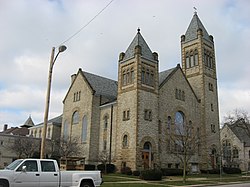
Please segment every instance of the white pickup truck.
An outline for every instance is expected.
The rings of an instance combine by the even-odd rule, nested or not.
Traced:
[[[58,165],[56,161],[51,159],[18,159],[13,162],[3,170],[0,170],[0,187],[96,187],[102,185],[102,176],[100,171],[60,171]]]

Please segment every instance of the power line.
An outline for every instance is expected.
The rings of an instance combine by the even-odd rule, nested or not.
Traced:
[[[88,22],[76,32],[67,39],[60,44],[61,45],[65,44],[67,42],[73,38],[78,34],[86,27],[93,21],[94,21],[95,17],[96,19],[108,6],[115,0],[112,0],[102,9]]]

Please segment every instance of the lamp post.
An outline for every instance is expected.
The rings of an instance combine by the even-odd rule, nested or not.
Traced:
[[[42,133],[42,137],[40,153],[40,159],[45,158],[45,148],[46,138],[47,130],[48,116],[49,110],[50,98],[51,82],[52,78],[53,66],[58,56],[61,52],[63,52],[67,49],[66,46],[62,45],[63,46],[59,46],[58,51],[58,52],[54,58],[55,51],[55,47],[52,47],[51,57],[50,60],[49,70],[48,79],[47,89],[46,100],[45,106],[44,121],[43,129]]]

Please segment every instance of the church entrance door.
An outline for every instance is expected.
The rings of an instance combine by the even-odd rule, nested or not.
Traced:
[[[142,158],[143,160],[143,165],[144,169],[149,169],[149,152],[143,152]]]
[[[151,147],[152,147],[150,142],[146,142],[144,145],[142,153],[142,157],[143,165],[144,169],[149,169],[151,166]]]

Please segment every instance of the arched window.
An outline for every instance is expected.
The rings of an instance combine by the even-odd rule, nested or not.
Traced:
[[[192,50],[190,53],[190,67],[193,67],[194,65],[194,55]]]
[[[63,126],[63,138],[65,141],[68,140],[68,137],[69,133],[68,131],[69,127],[68,129],[69,125],[69,124],[67,120],[65,120]]]
[[[177,113],[176,111],[175,118],[175,126],[176,134],[183,135],[184,135],[184,114],[182,112],[178,111]]]
[[[81,136],[82,140],[82,144],[83,143],[87,141],[87,118],[86,114],[83,118],[82,123],[82,138]]]
[[[79,112],[77,111],[75,111],[72,116],[72,123],[75,124],[79,123]]]
[[[145,143],[143,147],[144,150],[151,150],[151,143],[149,142],[145,142]]]
[[[125,86],[127,84],[126,79],[126,71],[124,69],[122,77],[122,85]]]
[[[122,144],[123,148],[129,147],[128,146],[128,136],[126,135],[123,136]]]

